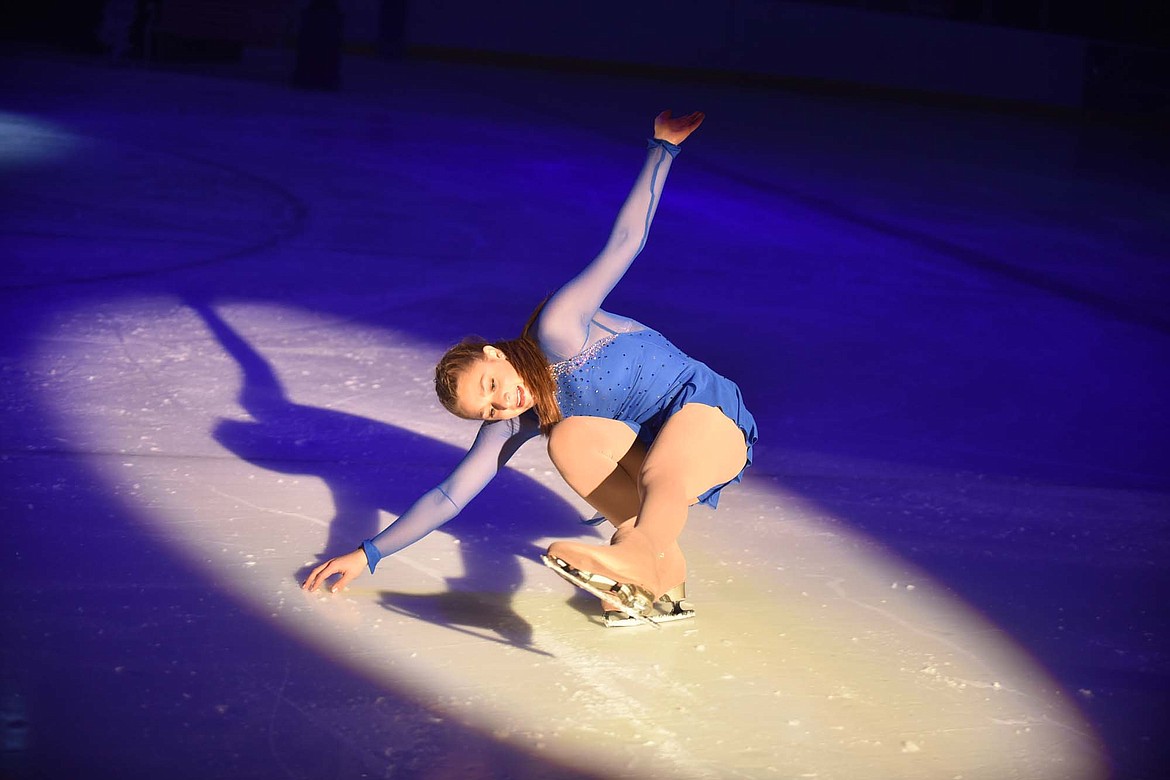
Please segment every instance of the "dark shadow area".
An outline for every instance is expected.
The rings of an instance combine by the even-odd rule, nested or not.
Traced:
[[[430,622],[463,634],[515,646],[538,655],[552,657],[549,653],[532,647],[532,627],[512,609],[510,593],[469,592],[454,589],[466,584],[458,580],[448,580],[453,590],[428,594],[406,593],[387,591],[381,592],[381,604],[392,613]],[[485,630],[500,637],[485,636]]]
[[[891,221],[874,217],[845,206],[833,198],[819,197],[727,169],[713,169],[719,176],[765,193],[798,203],[813,211],[859,227],[874,234],[901,241],[935,257],[966,265],[980,272],[1001,276],[1012,283],[1033,287],[1044,293],[1071,301],[1096,310],[1106,317],[1148,328],[1164,334],[1170,333],[1170,317],[1162,307],[1137,305],[1131,300],[1120,299],[1102,290],[1062,279],[1053,269],[1032,269],[1018,259],[998,256],[994,246],[982,251],[962,245],[938,234],[896,224]],[[1163,297],[1170,294],[1170,290],[1162,288]]]

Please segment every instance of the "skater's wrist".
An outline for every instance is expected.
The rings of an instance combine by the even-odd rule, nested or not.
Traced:
[[[652,149],[656,147],[660,147],[664,149],[671,155],[672,159],[678,155],[681,150],[681,146],[660,138],[648,138],[647,148]]]
[[[364,552],[369,570],[373,574],[378,563],[382,557],[381,553],[371,540],[364,540],[359,549]]]

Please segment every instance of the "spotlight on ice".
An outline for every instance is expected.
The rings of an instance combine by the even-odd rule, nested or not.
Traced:
[[[1005,634],[943,585],[816,505],[757,474],[726,494],[717,513],[694,509],[682,542],[691,555],[689,589],[699,617],[656,630],[603,628],[571,587],[544,570],[534,552],[556,538],[594,532],[574,521],[586,511],[561,483],[538,444],[523,448],[512,464],[519,505],[465,512],[450,525],[397,555],[345,594],[303,593],[296,575],[331,543],[331,521],[344,509],[341,499],[364,500],[371,529],[394,518],[372,495],[377,489],[422,492],[445,458],[470,444],[476,427],[438,410],[429,382],[440,347],[400,333],[300,310],[246,303],[197,307],[163,297],[105,301],[56,316],[34,365],[65,439],[145,523],[145,531],[206,572],[206,581],[331,659],[509,745],[611,777],[764,777],[1100,780],[1109,774],[1096,736],[1048,673]]]

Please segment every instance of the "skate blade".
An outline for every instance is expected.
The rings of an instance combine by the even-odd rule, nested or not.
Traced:
[[[674,610],[670,612],[664,612],[657,608],[650,614],[643,614],[644,618],[657,625],[665,623],[688,619],[695,617],[695,610],[689,606],[672,603]],[[604,617],[606,627],[626,627],[640,624],[643,621],[635,620],[622,612],[607,610]]]
[[[603,600],[613,606],[614,610],[626,615],[632,622],[647,624],[659,628],[658,624],[643,615],[643,611],[631,605],[626,604],[615,591],[624,586],[598,575],[588,575],[591,579],[586,579],[583,572],[574,569],[565,562],[542,553],[541,559],[545,564],[565,580]],[[605,590],[598,586],[605,584]]]

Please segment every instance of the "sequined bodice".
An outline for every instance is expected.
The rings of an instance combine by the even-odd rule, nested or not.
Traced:
[[[552,370],[557,386],[557,397],[563,416],[588,415],[640,423],[644,423],[663,411],[693,370],[707,368],[687,356],[656,331],[646,329],[633,332],[616,334],[597,342],[571,358],[552,365]]]

